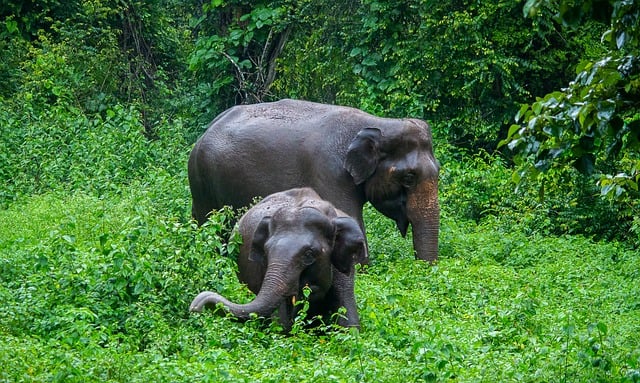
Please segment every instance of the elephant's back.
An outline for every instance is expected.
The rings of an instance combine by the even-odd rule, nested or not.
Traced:
[[[201,158],[200,162],[215,164],[218,179],[233,180],[248,179],[250,184],[239,185],[235,189],[241,192],[253,187],[250,194],[261,196],[294,187],[309,186],[317,186],[316,180],[324,181],[325,175],[318,172],[317,167],[321,167],[333,175],[342,169],[343,159],[349,144],[358,132],[346,129],[338,121],[354,121],[342,116],[348,108],[303,101],[289,100],[282,100],[278,102],[236,106],[226,111],[214,120],[196,146]],[[362,113],[354,109],[355,113]]]
[[[314,132],[325,134],[325,137],[343,134],[354,136],[366,123],[377,124],[387,119],[374,116],[357,109],[343,106],[331,105],[299,100],[284,99],[274,102],[235,106],[225,112],[213,121],[208,130],[207,134],[215,134],[218,139],[239,140],[245,137],[268,137],[276,135],[280,142],[304,136]]]

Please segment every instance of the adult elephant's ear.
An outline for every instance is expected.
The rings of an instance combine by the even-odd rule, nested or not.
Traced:
[[[259,223],[254,233],[249,256],[247,257],[251,261],[258,262],[266,266],[266,256],[264,246],[269,236],[269,228],[271,220],[271,216],[265,216]]]
[[[380,130],[376,128],[364,128],[358,133],[349,146],[344,164],[345,169],[350,173],[357,185],[361,184],[375,172],[380,155],[379,143],[382,134]]]
[[[367,259],[364,236],[361,229],[355,220],[350,217],[337,217],[334,221],[336,228],[336,232],[334,246],[331,256],[332,263],[341,273],[349,273],[353,265],[357,263],[366,263]]]

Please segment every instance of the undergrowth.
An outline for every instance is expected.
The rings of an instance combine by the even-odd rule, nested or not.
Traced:
[[[530,189],[515,193],[505,178],[509,173],[505,159],[494,155],[471,155],[438,148],[442,169],[440,188],[441,218],[439,263],[433,265],[413,260],[411,238],[402,238],[392,223],[367,205],[364,211],[372,263],[356,275],[356,297],[363,328],[347,330],[326,322],[317,329],[307,329],[308,318],[301,314],[289,335],[284,335],[278,325],[259,317],[244,323],[209,312],[189,314],[189,302],[202,290],[215,290],[240,303],[252,299],[252,293],[236,279],[237,241],[228,241],[236,214],[226,209],[214,214],[206,225],[199,227],[192,222],[185,164],[189,149],[181,121],[159,128],[157,141],[130,137],[141,128],[133,110],[116,108],[102,120],[79,114],[68,122],[79,126],[77,131],[64,129],[65,116],[53,113],[36,122],[41,129],[2,136],[3,182],[1,186],[0,242],[0,382],[137,382],[160,381],[248,382],[431,382],[435,381],[640,382],[640,258],[637,253],[637,230],[612,235],[591,225],[599,220],[602,228],[615,228],[616,211],[604,205],[588,205],[579,197],[587,191],[551,192],[542,200]],[[15,118],[9,126],[18,127],[22,120]],[[19,149],[21,139],[30,149]],[[567,214],[549,215],[555,209]],[[571,210],[572,203],[586,204]]]
[[[231,213],[225,210],[200,229],[187,219],[184,211],[179,215],[157,208],[148,192],[137,185],[117,196],[100,198],[80,192],[69,195],[50,193],[0,211],[0,260],[1,264],[0,359],[2,381],[225,381],[229,382],[340,381],[610,381],[631,382],[640,380],[640,306],[638,286],[640,257],[621,243],[597,243],[580,236],[545,237],[525,235],[518,227],[510,232],[496,232],[496,223],[443,219],[441,259],[435,267],[412,259],[410,240],[393,235],[393,224],[371,209],[366,212],[373,263],[356,277],[356,292],[362,324],[362,331],[338,329],[328,322],[326,331],[304,329],[304,316],[292,335],[284,336],[278,326],[260,318],[244,323],[210,313],[188,314],[188,303],[203,288],[216,290],[239,302],[252,299],[248,289],[238,283],[230,254],[237,250],[226,243]],[[183,181],[166,178],[151,187],[161,191],[175,187],[188,205]]]

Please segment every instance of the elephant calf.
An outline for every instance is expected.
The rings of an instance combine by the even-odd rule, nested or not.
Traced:
[[[294,300],[303,298],[302,291],[306,285],[310,288],[308,316],[329,316],[341,307],[346,307],[346,316],[339,318],[338,323],[346,327],[360,327],[354,292],[355,264],[366,262],[365,237],[358,223],[323,199],[311,188],[296,188],[270,195],[247,211],[238,222],[238,229],[243,239],[238,260],[238,276],[241,282],[246,283],[251,291],[257,294],[254,300],[245,304],[237,304],[214,292],[206,291],[199,294],[190,305],[190,311],[200,312],[204,307],[213,308],[220,302],[230,313],[240,319],[249,319],[251,312],[263,317],[271,316],[277,309],[279,321],[286,331],[290,329],[297,312]]]

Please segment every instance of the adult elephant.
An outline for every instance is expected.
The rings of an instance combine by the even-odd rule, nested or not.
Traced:
[[[237,207],[249,205],[256,196],[265,196],[275,192],[295,187],[308,186],[316,190],[320,196],[356,219],[364,231],[362,207],[368,201],[383,214],[394,220],[402,235],[406,235],[410,223],[413,230],[413,243],[417,259],[433,261],[437,260],[439,223],[438,182],[439,165],[434,156],[432,136],[429,126],[423,121],[415,119],[397,119],[376,117],[354,108],[286,99],[277,102],[235,106],[217,116],[193,148],[189,160],[188,172],[192,198],[192,215],[201,225],[211,211],[226,205]]]
[[[277,310],[279,320],[285,330],[289,330],[298,311],[295,301],[303,298],[303,289],[306,285],[310,288],[308,316],[320,315],[328,319],[342,307],[346,308],[346,316],[338,318],[338,324],[348,327],[360,327],[354,291],[355,264],[364,262],[366,258],[364,234],[356,221],[322,199],[310,188],[296,188],[270,195],[247,211],[238,222],[238,229],[243,241],[238,259],[238,277],[257,295],[253,301],[245,304],[237,304],[214,292],[206,291],[199,294],[190,305],[190,310],[200,312],[204,307],[215,308],[220,303],[237,318],[246,320],[253,313],[266,318]]]

